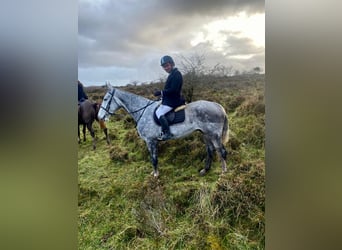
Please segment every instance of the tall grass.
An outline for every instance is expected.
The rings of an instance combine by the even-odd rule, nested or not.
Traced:
[[[97,149],[93,152],[90,139],[80,145],[78,154],[79,174],[79,249],[264,249],[265,239],[265,175],[264,150],[265,134],[264,75],[254,75],[217,79],[209,86],[202,84],[198,86],[194,96],[198,99],[213,100],[223,105],[228,112],[230,128],[230,139],[226,146],[229,153],[227,162],[228,172],[222,175],[217,156],[210,172],[204,177],[199,176],[198,171],[203,168],[206,153],[200,133],[195,133],[184,139],[159,143],[159,159],[160,175],[157,180],[150,175],[152,170],[148,152],[145,145],[136,132],[134,121],[124,112],[119,112],[107,125],[112,141],[112,146],[107,146],[99,127],[95,124],[95,131],[98,137]],[[152,98],[151,92],[155,88],[152,84],[143,86],[131,86],[125,89]],[[105,88],[91,88],[90,98],[94,92],[95,99],[104,94]]]

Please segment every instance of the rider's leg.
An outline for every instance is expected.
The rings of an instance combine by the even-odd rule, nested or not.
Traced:
[[[163,131],[161,138],[160,136],[160,140],[167,140],[172,138],[173,136],[170,132],[170,130],[168,122],[165,116],[163,115],[161,116],[160,116],[159,120],[161,124],[162,128],[162,133]]]
[[[160,123],[162,128],[162,132],[160,137],[157,139],[162,140],[166,140],[171,138],[172,136],[172,134],[170,132],[169,125],[167,120],[165,116],[165,114],[172,110],[172,107],[170,107],[166,105],[160,105],[156,112],[156,115],[159,120]]]

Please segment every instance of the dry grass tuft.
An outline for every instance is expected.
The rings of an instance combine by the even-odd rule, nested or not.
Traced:
[[[129,152],[121,147],[117,145],[113,144],[110,148],[109,152],[110,158],[112,161],[119,162],[126,162],[128,159]]]

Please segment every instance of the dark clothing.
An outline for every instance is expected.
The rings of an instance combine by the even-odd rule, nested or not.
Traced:
[[[78,84],[78,102],[82,102],[87,99],[88,99],[88,97],[84,91],[83,86],[79,81]]]
[[[181,95],[181,92],[183,83],[183,79],[182,75],[178,70],[177,68],[174,68],[170,73],[165,84],[164,90],[162,90],[162,104],[165,105],[175,108],[185,103]]]
[[[173,136],[173,135],[170,131],[169,125],[167,119],[163,114],[162,117],[161,115],[159,119],[162,129],[162,134],[156,139],[161,140],[162,140],[162,141],[171,139]]]

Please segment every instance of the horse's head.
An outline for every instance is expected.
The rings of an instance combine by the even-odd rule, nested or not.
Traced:
[[[98,118],[101,120],[108,120],[110,115],[113,115],[117,109],[118,110],[120,107],[120,106],[117,102],[115,97],[115,93],[116,89],[114,88],[110,88],[104,97],[99,111],[98,114]]]

